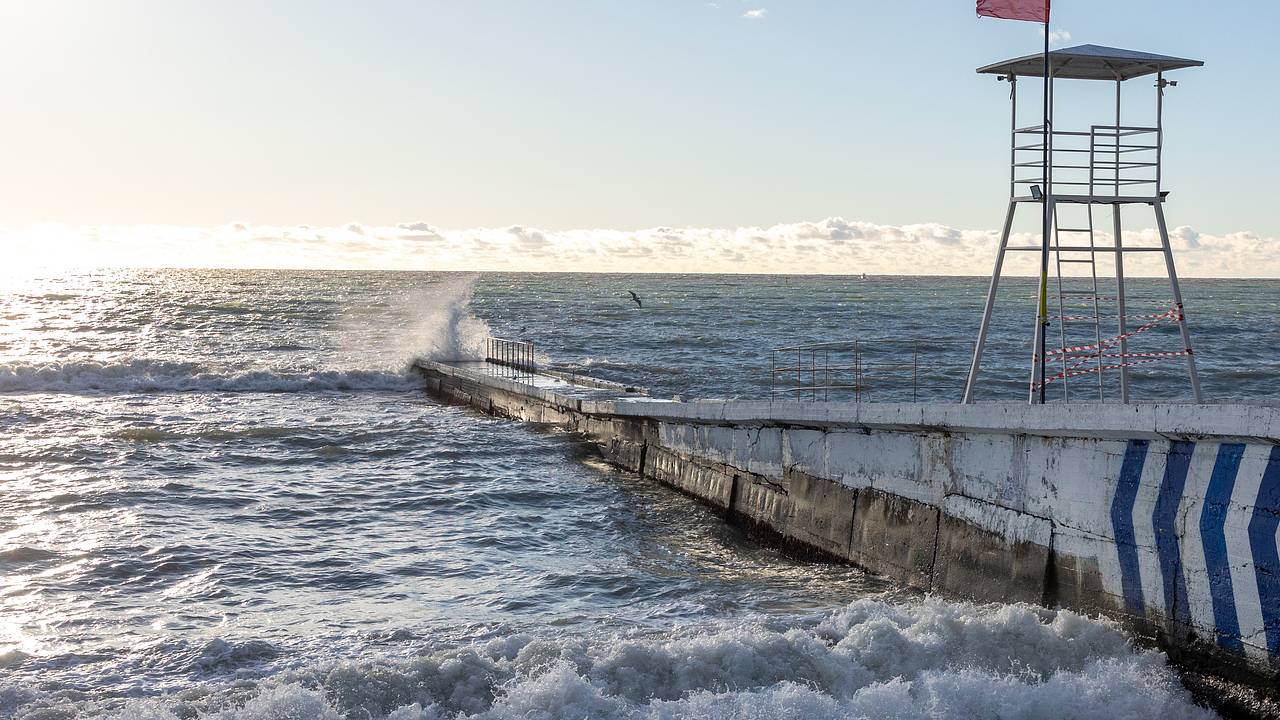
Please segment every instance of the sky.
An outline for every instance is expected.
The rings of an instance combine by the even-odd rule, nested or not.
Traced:
[[[1008,86],[972,72],[980,64],[1037,51],[1042,38],[1035,24],[976,18],[971,0],[920,0],[892,3],[851,0],[494,0],[337,2],[134,0],[29,3],[0,1],[0,85],[9,101],[0,115],[0,239],[19,262],[241,266],[370,266],[413,269],[648,269],[816,272],[987,272],[1007,194]],[[1206,67],[1179,72],[1166,100],[1165,186],[1173,191],[1167,213],[1194,255],[1204,245],[1218,248],[1217,257],[1185,260],[1200,274],[1215,274],[1236,247],[1259,256],[1239,263],[1243,272],[1280,275],[1280,266],[1262,265],[1280,229],[1273,198],[1280,92],[1266,59],[1280,16],[1280,3],[1173,0],[1058,0],[1054,10],[1055,45],[1097,43],[1202,59]],[[1148,121],[1155,90],[1143,79],[1126,91],[1127,120]],[[864,227],[855,256],[838,252],[842,238],[798,229]],[[972,243],[972,264],[938,237]],[[1140,234],[1154,223],[1137,211],[1129,227]],[[1106,122],[1108,90],[1095,98]]]

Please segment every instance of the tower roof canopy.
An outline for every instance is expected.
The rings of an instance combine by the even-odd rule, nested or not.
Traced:
[[[1094,45],[1081,45],[1050,51],[1051,72],[1054,78],[1093,80],[1126,80],[1160,72],[1203,65],[1202,61]],[[1025,77],[1043,77],[1043,54],[1039,53],[991,64],[977,69],[977,73],[1014,75]]]

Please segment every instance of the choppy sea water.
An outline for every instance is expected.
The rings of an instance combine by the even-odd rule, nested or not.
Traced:
[[[649,386],[655,395],[756,397],[770,393],[770,348],[799,342],[904,337],[925,338],[919,392],[953,400],[986,286],[982,279],[535,275],[169,271],[113,271],[5,280],[0,321],[0,717],[491,718],[736,717],[1203,717],[1159,653],[1138,649],[1110,623],[1022,606],[976,606],[920,597],[851,569],[802,562],[757,545],[693,500],[598,463],[572,438],[434,403],[406,368],[413,357],[473,354],[486,334],[531,338],[545,362]],[[1188,280],[1186,293],[1207,393],[1218,399],[1275,400],[1277,283]],[[1020,395],[1030,285],[1015,283],[994,339],[987,397]],[[1185,382],[1173,373],[1138,378],[1151,395],[1177,396]]]

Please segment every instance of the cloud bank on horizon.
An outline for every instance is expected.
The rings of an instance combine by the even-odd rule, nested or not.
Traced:
[[[240,222],[216,227],[46,225],[0,230],[0,238],[14,267],[187,267],[489,271],[544,271],[722,273],[989,275],[999,235],[992,230],[964,230],[938,224],[882,225],[833,217],[821,221],[779,224],[771,227],[542,230],[517,226],[445,230],[422,221],[385,226],[351,223],[334,227],[248,225]],[[1210,236],[1183,225],[1170,231],[1180,275],[1194,277],[1280,277],[1280,240],[1245,232]],[[1154,252],[1126,256],[1126,273],[1132,275],[1163,275],[1162,258]],[[1035,253],[1009,253],[1005,274],[1033,274],[1036,270]],[[1159,244],[1154,229],[1125,232],[1126,244]],[[1015,233],[1010,245],[1036,245],[1038,233]],[[1099,243],[1109,246],[1111,237],[1100,234]]]

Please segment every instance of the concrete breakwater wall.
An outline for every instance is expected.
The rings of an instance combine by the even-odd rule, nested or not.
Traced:
[[[1111,615],[1160,643],[1172,655],[1261,687],[1280,680],[1280,408],[1218,405],[955,405],[718,401],[668,402],[536,376],[501,377],[465,364],[423,362],[418,365],[433,395],[499,416],[555,425],[590,437],[609,461],[682,490],[797,545],[849,562],[916,588],[982,601],[1021,601]]]

